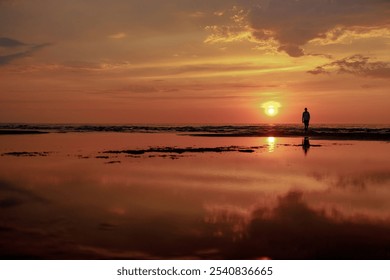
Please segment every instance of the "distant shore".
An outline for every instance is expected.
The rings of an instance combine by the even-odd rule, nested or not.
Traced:
[[[37,130],[0,130],[0,135],[21,135],[38,134],[46,134],[50,132],[46,132]]]
[[[386,126],[364,125],[319,125],[310,127],[308,133],[303,132],[303,127],[299,124],[258,125],[180,125],[71,125],[49,124],[0,124],[0,135],[46,134],[47,133],[84,133],[88,132],[123,133],[151,133],[155,134],[162,133],[173,133],[178,135],[182,135],[200,137],[307,137],[312,139],[331,140],[345,140],[390,141],[390,125]]]
[[[390,133],[383,134],[379,134],[349,133],[325,133],[312,131],[308,133],[296,133],[292,134],[288,133],[278,132],[271,133],[267,132],[265,133],[261,132],[249,133],[238,133],[222,134],[214,133],[216,134],[209,133],[205,133],[187,134],[188,136],[203,137],[278,137],[282,138],[295,137],[309,137],[310,139],[325,140],[348,140],[371,141],[390,141]]]

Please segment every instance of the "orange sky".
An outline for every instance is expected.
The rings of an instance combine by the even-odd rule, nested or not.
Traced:
[[[371,123],[390,124],[390,2],[385,0],[221,0],[198,1],[190,0],[145,1],[127,0],[0,0],[0,122],[89,123],[299,123],[303,107],[308,107],[314,123]],[[262,104],[270,101],[281,103],[278,113],[275,117],[265,116]]]

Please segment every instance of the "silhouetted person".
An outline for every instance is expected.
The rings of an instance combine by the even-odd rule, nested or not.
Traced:
[[[302,147],[304,151],[305,155],[306,155],[310,147],[310,144],[309,137],[306,136],[302,141]]]
[[[306,133],[308,130],[310,118],[310,114],[307,109],[308,108],[305,108],[303,113],[302,114],[302,121],[304,124],[304,129]]]

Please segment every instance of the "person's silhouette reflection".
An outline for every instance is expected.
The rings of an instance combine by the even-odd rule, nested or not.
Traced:
[[[305,155],[306,155],[310,147],[310,144],[309,137],[304,137],[304,139],[302,141],[302,147],[304,151]]]

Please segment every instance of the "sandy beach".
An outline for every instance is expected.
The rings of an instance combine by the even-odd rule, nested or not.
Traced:
[[[388,259],[390,255],[390,191],[388,187],[390,178],[389,141],[311,139],[308,146],[303,137],[247,137],[236,135],[232,137],[219,137],[191,136],[185,131],[181,133],[163,132],[146,133],[100,132],[88,132],[0,135],[0,253],[2,258],[13,259],[329,259]]]

